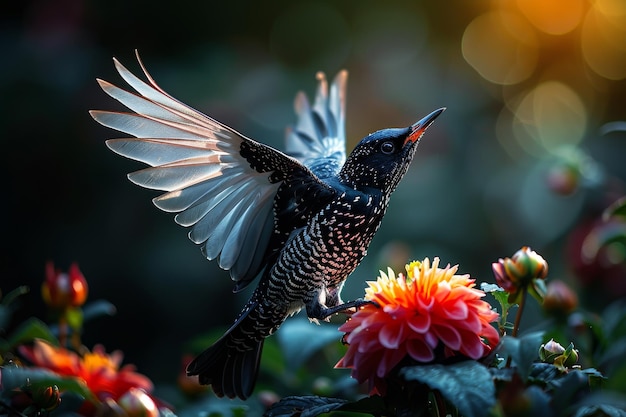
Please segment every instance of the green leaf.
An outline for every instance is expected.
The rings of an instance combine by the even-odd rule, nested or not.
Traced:
[[[613,406],[604,404],[598,405],[587,405],[579,408],[573,416],[574,417],[593,417],[597,416],[618,417],[626,417],[626,411],[622,409],[617,408]]]
[[[324,413],[328,413],[339,408],[348,401],[336,398],[313,396],[290,396],[284,398],[270,407],[263,416],[266,417],[313,417]]]
[[[29,287],[25,286],[21,286],[11,291],[2,298],[1,304],[4,306],[9,306],[16,299],[21,296],[26,294],[30,291]]]
[[[265,340],[261,361],[261,370],[268,375],[279,376],[283,375],[287,369],[287,365],[283,354],[277,343],[276,338],[269,338]]]
[[[68,391],[79,395],[86,399],[91,399],[95,400],[94,396],[86,385],[82,381],[77,378],[71,377],[65,377],[47,370],[34,368],[2,367],[2,377],[3,389],[9,390],[19,388],[27,384],[33,387],[43,387],[57,385],[61,391]]]
[[[390,413],[382,397],[375,395],[374,396],[366,397],[359,400],[355,402],[348,402],[343,405],[336,410],[341,411],[369,414],[377,416],[382,415],[387,415]]]
[[[486,411],[492,408],[495,403],[495,389],[491,374],[486,367],[477,362],[469,360],[449,365],[443,365],[439,364],[407,367],[401,369],[400,374],[406,381],[417,381],[441,392],[445,399],[456,407],[464,417],[475,417],[484,416]]]
[[[504,289],[497,285],[484,282],[481,284],[481,288],[484,292],[492,295],[499,304],[501,309],[499,324],[500,330],[505,329],[512,329],[512,324],[508,323],[507,320],[508,314],[510,310],[517,303],[513,302],[513,294],[509,295]]]
[[[508,309],[510,306],[507,301],[508,297],[508,293],[504,289],[499,286],[495,284],[491,284],[484,282],[481,285],[481,289],[483,292],[491,294],[502,307]]]
[[[12,303],[19,297],[29,292],[29,287],[25,286],[21,286],[11,291],[3,297],[0,291],[0,329],[5,329],[8,325],[16,307]]]
[[[84,322],[103,316],[113,316],[116,312],[116,307],[111,303],[105,300],[96,300],[85,305],[82,310],[83,310]]]
[[[276,335],[283,351],[286,363],[293,369],[297,369],[315,353],[331,343],[339,341],[341,336],[336,326],[325,324],[318,325],[310,323],[308,319],[301,319],[295,318],[287,321],[281,328],[281,331]]]
[[[528,380],[529,382],[533,382],[540,383],[543,385],[547,385],[549,382],[562,376],[562,372],[558,368],[552,364],[538,362],[540,363],[533,363],[530,370]]]
[[[517,368],[519,373],[525,381],[527,380],[533,364],[538,358],[538,353],[543,337],[543,331],[529,333],[519,338],[510,336],[506,336],[501,339],[501,343],[499,349],[499,353],[506,357],[510,357]]]
[[[59,342],[44,322],[36,318],[30,318],[23,322],[10,336],[7,341],[10,347],[14,347],[26,343],[28,343],[38,338],[47,341],[56,346],[58,346]]]

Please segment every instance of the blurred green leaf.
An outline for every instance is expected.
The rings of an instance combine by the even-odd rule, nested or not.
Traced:
[[[70,328],[75,330],[76,332],[82,328],[84,316],[81,308],[69,308],[65,310],[65,317]]]
[[[25,286],[19,286],[13,290],[3,297],[2,298],[1,302],[2,306],[7,306],[11,304],[14,300],[21,296],[26,294],[30,291],[29,287]]]
[[[380,415],[389,415],[389,410],[384,399],[381,396],[375,395],[366,397],[354,402],[348,402],[341,406],[337,411],[344,411],[354,413],[365,414],[369,414],[377,416]]]
[[[427,365],[401,368],[400,375],[409,381],[417,381],[437,390],[466,417],[477,417],[482,416],[495,405],[495,389],[491,374],[485,366],[475,361],[470,360],[448,365]]]
[[[89,400],[95,400],[94,396],[86,385],[79,378],[61,376],[47,370],[33,368],[13,367],[4,367],[2,370],[2,379],[3,389],[8,390],[16,389],[27,385],[32,388],[40,388],[55,385],[57,385],[62,392],[66,391],[75,393]]]
[[[189,404],[182,409],[177,409],[176,415],[180,417],[196,417],[200,416],[213,417],[231,417],[254,416],[259,416],[264,408],[252,398],[244,402],[238,399],[220,398],[210,395],[201,398],[200,400]]]
[[[103,316],[113,316],[116,312],[116,307],[111,303],[105,300],[97,300],[86,304],[83,308],[83,313],[84,321],[86,322],[92,319],[97,318]]]
[[[19,345],[30,342],[37,338],[42,339],[58,347],[59,342],[45,323],[36,318],[30,318],[20,324],[10,336],[7,341],[9,346],[12,348]]]
[[[270,407],[263,416],[266,417],[312,417],[335,410],[348,402],[342,399],[314,396],[291,396],[284,398]]]
[[[573,416],[574,417],[594,417],[598,416],[613,417],[626,417],[626,411],[617,408],[610,405],[599,404],[601,405],[587,405],[579,408]]]
[[[609,206],[603,213],[602,217],[605,222],[612,218],[616,217],[623,221],[626,221],[626,196],[622,197]]]
[[[589,390],[589,376],[583,372],[576,370],[572,370],[561,378],[551,380],[549,386],[553,389],[552,398],[552,402],[556,410],[564,410],[576,402],[580,397],[580,393]]]
[[[0,305],[0,329],[5,329],[9,323],[10,320],[13,313],[14,307],[12,304],[17,298],[29,292],[29,288],[26,286],[20,286],[13,290],[8,293],[8,294],[1,298]],[[2,295],[0,291],[0,298]]]
[[[609,340],[615,340],[620,338],[626,336],[626,300],[620,300],[609,305],[602,313],[602,325],[604,333]]]
[[[269,338],[264,341],[263,354],[261,360],[261,370],[266,373],[273,376],[283,375],[286,370],[286,363],[283,354],[276,341],[276,338]]]
[[[297,369],[314,354],[329,344],[340,340],[341,335],[336,326],[324,323],[317,325],[313,324],[307,319],[294,318],[286,322],[277,334],[277,337],[283,351],[286,362],[290,368]]]
[[[517,338],[510,336],[506,336],[502,338],[499,353],[506,357],[510,357],[515,365],[517,366],[519,373],[525,381],[530,374],[533,364],[538,358],[538,353],[543,337],[543,332],[532,332]]]

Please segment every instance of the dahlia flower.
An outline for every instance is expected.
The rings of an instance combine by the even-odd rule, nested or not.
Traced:
[[[498,315],[487,302],[480,299],[486,294],[475,287],[475,280],[466,275],[456,275],[459,266],[439,268],[439,258],[434,258],[431,266],[429,258],[425,258],[423,262],[413,262],[406,266],[407,275],[397,274],[390,268],[386,274],[381,271],[377,281],[368,283],[365,299],[376,303],[363,306],[338,329],[346,334],[344,340],[349,345],[345,356],[337,363],[336,368],[352,368],[352,376],[361,383],[368,380],[373,393],[384,393],[386,385],[384,379],[403,359],[408,358],[418,363],[428,363],[459,355],[475,359],[483,358],[499,341],[499,333],[490,323],[498,319]]]

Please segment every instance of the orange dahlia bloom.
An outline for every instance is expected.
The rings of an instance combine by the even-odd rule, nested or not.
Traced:
[[[408,357],[419,363],[426,363],[460,354],[473,359],[483,358],[499,341],[499,333],[490,323],[498,319],[498,315],[487,302],[480,299],[486,294],[475,287],[475,280],[466,275],[455,275],[459,266],[439,268],[439,258],[434,258],[432,265],[427,257],[423,262],[413,262],[407,266],[407,276],[397,275],[389,268],[387,274],[381,272],[376,282],[368,282],[365,298],[379,305],[365,305],[354,314],[338,330],[347,333],[345,340],[349,346],[345,355],[335,367],[351,368],[353,377],[361,383],[369,379],[373,392],[384,393],[385,386],[384,379],[395,366]]]
[[[20,353],[34,365],[38,367],[44,368],[63,376],[71,376],[81,379],[93,394],[102,401],[106,398],[118,399],[131,388],[140,388],[146,391],[151,391],[153,387],[152,382],[145,376],[136,372],[132,365],[125,365],[120,367],[123,356],[119,350],[107,355],[102,345],[95,346],[92,352],[87,351],[82,357],[72,351],[59,347],[54,346],[42,340],[37,339],[32,347],[20,346]]]

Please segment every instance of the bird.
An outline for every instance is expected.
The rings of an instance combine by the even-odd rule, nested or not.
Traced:
[[[340,293],[347,278],[361,262],[385,214],[391,195],[407,172],[423,133],[446,108],[439,108],[407,127],[382,129],[363,137],[346,158],[345,112],[348,71],[340,70],[329,85],[323,72],[316,74],[317,87],[313,102],[300,90],[293,103],[298,121],[287,131],[285,152],[254,140],[226,125],[184,104],[161,89],[150,75],[136,50],[136,58],[146,80],[135,76],[114,57],[114,64],[120,76],[135,92],[122,88],[101,79],[96,79],[103,91],[131,111],[90,110],[90,114],[100,124],[131,136],[106,140],[106,146],[116,153],[149,166],[128,174],[128,180],[142,187],[164,191],[152,201],[161,210],[175,214],[175,222],[189,229],[188,238],[200,246],[204,256],[229,272],[236,293],[256,281],[256,286],[231,327],[215,342],[191,361],[186,370],[188,376],[198,376],[199,383],[210,386],[218,397],[247,399],[253,394],[265,339],[276,331],[286,319],[303,309],[311,321],[327,320],[336,313],[351,312],[368,302],[362,299],[343,302]]]

